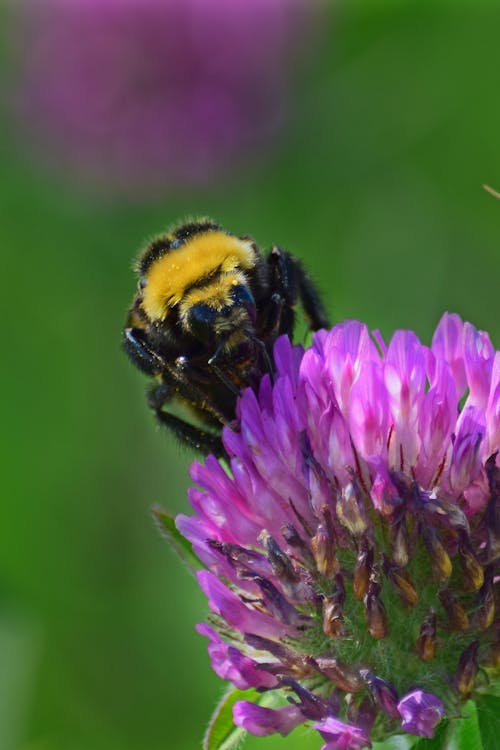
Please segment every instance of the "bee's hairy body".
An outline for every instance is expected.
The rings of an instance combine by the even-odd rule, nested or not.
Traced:
[[[296,258],[275,246],[267,257],[249,237],[235,237],[207,218],[185,224],[149,242],[136,267],[139,277],[138,289],[130,309],[124,333],[124,349],[137,367],[154,378],[155,384],[149,394],[149,402],[161,422],[186,443],[200,450],[222,455],[221,426],[234,421],[237,395],[247,386],[256,387],[263,374],[273,370],[272,350],[276,338],[282,334],[293,335],[294,307],[300,299],[312,330],[327,326],[326,316],[316,291]],[[198,427],[166,411],[163,406],[173,401],[185,404],[205,428]]]

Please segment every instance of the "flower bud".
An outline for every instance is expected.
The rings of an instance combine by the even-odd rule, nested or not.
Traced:
[[[462,605],[449,589],[445,589],[438,592],[439,599],[448,617],[448,625],[450,630],[457,631],[465,631],[469,626],[469,621],[467,613]]]
[[[336,541],[331,516],[328,509],[324,508],[322,514],[325,521],[318,525],[316,534],[311,541],[311,545],[318,572],[322,575],[329,578],[335,575],[339,570],[340,566],[335,553]]]
[[[365,613],[369,632],[375,640],[379,640],[385,638],[388,632],[387,623],[387,616],[385,608],[380,598],[380,585],[372,580],[370,583],[368,592],[365,596]]]
[[[464,533],[461,533],[459,543],[459,557],[463,572],[466,589],[476,591],[482,587],[484,580],[484,574],[483,569],[476,557],[472,549],[468,536]]]
[[[392,719],[400,719],[400,714],[397,706],[399,698],[394,687],[384,680],[376,676],[368,670],[362,670],[361,674],[368,686],[372,696],[376,704]]]
[[[418,601],[418,594],[408,572],[404,569],[396,566],[384,555],[383,562],[383,568],[386,575],[393,585],[404,604],[409,607],[415,606]]]
[[[307,717],[311,719],[316,720],[326,717],[330,711],[328,703],[316,694],[310,691],[295,680],[284,677],[279,682],[284,686],[290,687],[296,694],[299,699],[299,703],[297,704]]]
[[[263,545],[267,552],[268,558],[274,573],[278,579],[291,583],[297,582],[299,578],[288,555],[282,550],[274,538],[265,531],[260,534],[259,540]]]
[[[390,519],[390,537],[392,548],[392,558],[397,565],[401,567],[407,567],[410,557],[408,533],[406,525],[406,505],[403,503],[396,508]]]
[[[373,560],[374,558],[373,549],[367,545],[366,539],[362,544],[355,563],[354,572],[353,589],[356,599],[361,601],[368,591],[369,583],[373,568]]]
[[[369,734],[376,718],[377,710],[373,701],[367,696],[363,697],[361,701],[355,700],[353,695],[351,694],[347,703],[347,717],[349,721],[359,726],[368,734]]]
[[[328,597],[323,600],[323,631],[328,638],[341,638],[345,636],[346,632],[344,627],[342,610],[338,603],[336,602],[334,597]]]
[[[479,592],[478,599],[478,609],[474,612],[473,623],[475,628],[479,630],[487,630],[492,624],[495,617],[495,601],[493,571],[492,565],[485,570],[485,581]]]
[[[320,671],[325,675],[339,688],[349,693],[356,693],[360,691],[365,687],[365,683],[361,676],[360,671],[354,666],[342,664],[336,659],[332,657],[317,657],[315,661]]]
[[[262,593],[265,604],[269,612],[279,621],[287,625],[299,625],[304,618],[293,605],[290,604],[286,598],[270,580],[258,576],[251,577],[259,587]]]
[[[421,660],[425,662],[433,659],[436,653],[437,644],[436,633],[436,614],[432,608],[422,623],[416,645],[418,654]]]
[[[340,522],[353,536],[358,537],[365,533],[369,523],[362,491],[357,482],[351,481],[344,489],[337,500],[336,509],[337,516]]]
[[[485,517],[488,539],[488,560],[497,560],[500,556],[500,468],[496,464],[498,450],[486,461],[485,468],[488,480],[490,495],[487,506]]]
[[[436,532],[432,527],[424,526],[422,529],[422,533],[431,561],[434,579],[439,582],[445,581],[450,577],[452,570],[452,564],[448,554],[439,540]]]
[[[314,559],[310,549],[306,542],[302,538],[295,527],[292,523],[288,523],[281,527],[281,532],[286,542],[292,547],[298,551],[303,561],[306,565],[310,565]]]
[[[454,682],[456,688],[461,695],[465,697],[469,696],[472,691],[478,669],[477,656],[479,645],[479,641],[473,641],[462,653],[459,660],[457,671],[455,675]]]

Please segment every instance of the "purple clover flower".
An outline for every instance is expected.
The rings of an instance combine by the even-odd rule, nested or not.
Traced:
[[[448,313],[441,319],[429,349],[410,331],[397,331],[388,344],[354,320],[314,334],[312,346],[305,352],[282,337],[275,345],[276,377],[263,377],[257,394],[248,388],[240,397],[237,424],[223,432],[230,470],[211,456],[190,468],[195,486],[188,493],[195,516],[179,515],[177,525],[207,569],[197,574],[211,611],[210,622],[197,627],[208,639],[213,669],[241,689],[256,688],[266,699],[265,706],[249,701],[239,701],[234,710],[235,723],[255,734],[287,733],[300,723],[311,723],[326,741],[325,750],[357,750],[401,730],[429,738],[443,717],[460,714],[460,705],[474,693],[478,668],[500,664],[500,637],[494,610],[499,578],[500,524],[500,356],[486,334]]]
[[[435,696],[424,692],[420,690],[415,690],[406,695],[398,704],[398,710],[402,718],[402,728],[406,731],[413,734],[423,736],[430,738],[434,737],[434,728],[445,714],[443,703]]]
[[[361,750],[370,744],[367,736],[361,729],[344,723],[330,716],[323,721],[313,726],[318,730],[327,743],[323,745],[322,750]]]
[[[300,708],[294,705],[283,706],[275,709],[267,708],[248,701],[238,701],[233,708],[234,721],[236,725],[257,736],[265,736],[276,733],[286,736],[296,727],[303,722],[303,716]]]
[[[315,5],[299,0],[159,0],[30,0],[22,5],[17,31],[21,74],[15,82],[17,105],[23,120],[44,151],[66,169],[124,191],[209,183],[253,154],[275,134],[284,119],[291,65],[301,50]]]

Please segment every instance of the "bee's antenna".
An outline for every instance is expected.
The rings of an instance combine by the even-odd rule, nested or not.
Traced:
[[[493,188],[486,184],[483,184],[483,188],[494,197],[498,199],[500,199],[500,193],[493,189]]]

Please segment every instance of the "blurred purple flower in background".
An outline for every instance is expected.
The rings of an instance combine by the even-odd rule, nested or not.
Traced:
[[[282,337],[275,346],[276,376],[262,378],[258,395],[248,388],[239,400],[239,425],[223,430],[230,472],[213,457],[192,466],[192,478],[199,487],[189,490],[194,516],[179,515],[177,525],[207,568],[197,574],[211,611],[209,623],[197,626],[200,633],[209,639],[209,652],[214,672],[250,695],[234,705],[234,723],[254,734],[288,733],[299,724],[311,722],[326,742],[323,750],[360,750],[372,741],[402,731],[430,738],[443,717],[459,716],[463,705],[481,682],[480,667],[486,670],[500,663],[499,623],[495,616],[500,568],[500,356],[485,333],[447,313],[438,325],[431,347],[424,346],[412,331],[397,331],[388,344],[355,320],[315,334],[312,347],[305,352]]]
[[[44,158],[89,179],[129,192],[143,189],[208,183],[247,160],[275,136],[284,121],[291,70],[303,46],[316,4],[295,0],[107,0],[48,0],[24,3],[18,17],[19,74],[13,82],[15,106],[36,145],[46,153]]]

